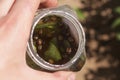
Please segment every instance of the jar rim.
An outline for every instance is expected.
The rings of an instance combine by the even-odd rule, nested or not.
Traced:
[[[35,63],[39,66],[51,71],[62,70],[67,69],[79,58],[81,54],[84,50],[85,44],[85,34],[81,24],[80,23],[77,18],[70,14],[70,13],[62,11],[48,10],[44,10],[46,11],[40,12],[41,13],[37,15],[34,20],[30,35],[30,39],[29,39],[27,52],[28,54]],[[64,64],[60,65],[54,65],[47,62],[43,59],[38,56],[39,55],[35,53],[33,49],[32,38],[35,27],[41,18],[45,17],[46,16],[49,15],[56,15],[61,16],[67,19],[68,19],[72,24],[74,20],[74,25],[75,25],[77,26],[73,26],[76,28],[79,39],[80,40],[82,41],[79,41],[78,49],[76,53],[71,60]],[[83,39],[80,39],[81,38]]]

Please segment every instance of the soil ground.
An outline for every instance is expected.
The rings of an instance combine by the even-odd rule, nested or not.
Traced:
[[[116,39],[115,34],[116,36],[116,31],[120,30],[120,28],[119,28],[116,30],[111,28],[111,25],[113,21],[114,21],[117,16],[113,11],[115,7],[119,6],[120,5],[119,0],[59,0],[59,5],[65,5],[65,4],[69,5],[74,8],[80,8],[84,13],[84,14],[86,17],[85,21],[81,21],[82,26],[83,25],[86,35],[86,43],[87,59],[86,63],[82,69],[82,70],[78,72],[77,76],[77,80],[120,80],[120,41]]]

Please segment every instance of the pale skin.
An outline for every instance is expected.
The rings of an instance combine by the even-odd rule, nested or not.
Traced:
[[[0,0],[0,80],[74,80],[75,75],[73,72],[69,72],[61,71],[53,73],[49,73],[35,70],[27,66],[25,58],[26,51],[28,38],[29,38],[30,30],[34,16],[35,12],[40,4],[41,2],[44,7],[53,7],[57,5],[57,0]]]

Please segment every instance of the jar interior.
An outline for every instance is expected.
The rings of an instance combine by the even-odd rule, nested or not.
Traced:
[[[39,55],[39,57],[43,59],[45,61],[50,64],[59,65],[65,64],[66,63],[70,61],[75,55],[78,49],[79,43],[79,39],[77,31],[74,24],[71,22],[66,18],[61,16],[55,15],[48,15],[43,17],[38,21],[38,22],[34,28],[33,32],[32,41],[32,45],[34,46],[32,46],[35,53]]]

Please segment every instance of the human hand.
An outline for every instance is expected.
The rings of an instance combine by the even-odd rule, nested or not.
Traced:
[[[0,80],[74,80],[74,73],[70,72],[66,72],[62,71],[53,73],[48,73],[34,70],[28,67],[25,60],[25,55],[26,51],[27,43],[29,36],[30,30],[34,16],[35,12],[37,9],[40,3],[42,3],[42,7],[44,2],[44,7],[51,7],[56,5],[57,4],[57,0],[0,0]]]

